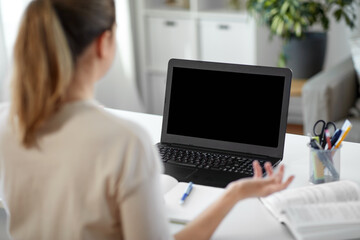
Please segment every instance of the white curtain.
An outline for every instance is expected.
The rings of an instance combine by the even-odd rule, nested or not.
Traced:
[[[136,82],[134,51],[133,41],[131,29],[131,21],[129,0],[115,0],[117,8],[117,37],[118,45],[114,63],[108,74],[97,84],[96,88],[95,97],[106,107],[143,112],[144,108],[140,96]],[[0,87],[2,88],[0,92],[0,100],[4,101],[9,99],[9,77],[11,66],[11,59],[13,46],[16,38],[21,17],[26,6],[32,0],[0,0]]]

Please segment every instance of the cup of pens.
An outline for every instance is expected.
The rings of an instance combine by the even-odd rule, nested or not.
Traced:
[[[341,129],[337,129],[333,122],[327,122],[320,120],[315,123],[313,130],[314,136],[311,136],[309,145],[310,149],[310,160],[309,164],[310,176],[310,182],[317,184],[331,182],[340,180],[340,156],[341,144],[352,127],[351,123],[347,119],[344,123]],[[329,133],[332,127],[333,134]]]
[[[341,146],[338,148],[334,148],[326,150],[317,149],[310,146],[310,182],[317,184],[329,182],[338,181],[340,177],[340,154]]]

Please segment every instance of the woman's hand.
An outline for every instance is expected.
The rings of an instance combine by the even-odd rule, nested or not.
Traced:
[[[239,200],[250,197],[263,197],[277,191],[285,189],[292,181],[294,177],[292,176],[283,182],[284,166],[280,166],[279,171],[275,174],[270,163],[265,163],[265,168],[268,176],[266,178],[262,178],[262,170],[258,161],[254,161],[253,164],[254,174],[254,178],[240,179],[229,184],[224,194],[205,210],[193,221],[188,224],[180,231],[175,235],[175,239],[179,240],[184,239],[209,239],[222,220]]]
[[[278,172],[274,173],[273,169],[270,163],[268,162],[265,163],[265,169],[267,173],[267,177],[265,178],[262,177],[263,173],[259,162],[255,160],[253,164],[254,175],[253,178],[247,178],[238,180],[231,183],[227,187],[229,191],[234,192],[237,196],[238,200],[250,197],[264,197],[269,195],[275,192],[280,191],[286,188],[291,183],[295,176],[291,176],[285,181],[283,181],[284,169],[283,165],[280,166]]]

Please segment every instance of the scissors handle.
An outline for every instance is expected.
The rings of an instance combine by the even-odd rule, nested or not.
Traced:
[[[315,136],[319,136],[321,139],[324,134],[324,132],[326,124],[324,120],[319,120],[314,124],[313,128],[313,132]],[[315,130],[319,128],[317,127],[321,126],[318,124],[322,124],[320,133],[319,133]]]
[[[330,129],[332,126],[334,129],[334,133],[337,129],[335,123],[330,121],[328,122],[323,121],[325,120],[319,120],[314,124],[313,129],[313,131],[314,135],[319,137],[319,141],[321,146],[324,148],[326,144],[325,137],[325,129]],[[317,129],[319,130],[320,128],[320,132],[317,131]]]
[[[326,129],[330,129],[330,125],[331,126],[334,128],[334,132],[335,132],[337,128],[336,127],[335,123],[330,121],[326,123],[325,128]]]

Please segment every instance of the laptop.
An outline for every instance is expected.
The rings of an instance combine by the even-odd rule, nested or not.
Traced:
[[[162,129],[161,142],[157,144],[164,163],[165,173],[174,177],[179,181],[190,182],[197,184],[219,187],[225,187],[231,182],[241,178],[253,176],[252,162],[257,159],[263,168],[265,162],[269,162],[274,166],[278,165],[283,156],[292,73],[290,69],[284,68],[244,65],[177,59],[170,59],[168,68]]]

